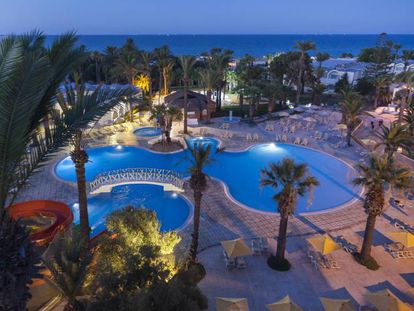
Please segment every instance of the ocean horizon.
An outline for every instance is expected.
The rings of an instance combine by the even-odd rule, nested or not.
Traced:
[[[351,53],[354,55],[358,55],[361,49],[374,46],[378,39],[379,35],[373,34],[301,34],[295,35],[287,34],[269,35],[271,34],[255,35],[248,34],[244,35],[208,35],[204,34],[190,35],[166,35],[78,35],[79,40],[79,44],[85,45],[89,51],[102,51],[109,45],[121,47],[127,38],[132,38],[139,48],[145,50],[152,50],[165,44],[169,46],[172,52],[176,55],[183,55],[187,54],[198,55],[213,48],[232,49],[235,57],[242,57],[247,54],[257,57],[262,57],[266,55],[294,50],[295,41],[306,40],[314,41],[317,47],[317,51],[310,51],[311,55],[317,52],[328,52],[332,57],[337,57],[343,53]],[[401,45],[402,49],[407,49],[414,50],[414,34],[389,34],[388,38],[396,43]],[[47,35],[47,43],[49,43],[58,35]]]

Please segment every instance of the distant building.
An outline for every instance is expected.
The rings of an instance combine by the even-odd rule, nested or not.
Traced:
[[[332,58],[322,63],[322,68],[326,70],[321,80],[321,82],[326,85],[334,85],[347,73],[348,81],[352,86],[362,77],[367,66],[367,63],[358,62],[356,58]],[[319,64],[314,59],[313,66],[317,67]]]

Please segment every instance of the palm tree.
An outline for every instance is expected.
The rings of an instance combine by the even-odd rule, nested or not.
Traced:
[[[188,104],[188,97],[189,81],[189,77],[193,68],[196,63],[196,58],[193,56],[185,55],[187,56],[180,56],[179,59],[179,63],[182,70],[182,77],[184,85],[184,133],[187,134],[188,132],[187,124]]]
[[[411,136],[414,136],[414,105],[412,102],[407,109],[403,117],[403,121],[406,122],[407,126],[408,126],[409,132]]]
[[[378,107],[378,102],[382,93],[381,90],[388,89],[389,86],[391,82],[391,79],[389,75],[381,75],[376,77],[375,77],[372,83],[375,88],[374,103],[374,109]]]
[[[224,51],[219,48],[214,48],[208,53],[206,53],[208,61],[207,66],[209,68],[216,72],[217,76],[216,90],[217,94],[216,99],[216,108],[218,111],[221,110],[222,103],[221,102],[223,87],[224,89],[227,83],[226,78],[226,70],[227,72],[229,62],[234,52],[230,50],[224,50]]]
[[[162,85],[163,83],[164,85],[164,95],[168,95],[168,79],[169,78],[164,75],[168,71],[168,67],[172,68],[171,53],[169,47],[166,45],[164,45],[154,50],[154,53],[159,73],[159,91],[161,95]]]
[[[83,305],[78,301],[77,296],[81,295],[82,291],[88,284],[87,278],[92,260],[92,256],[90,252],[84,257],[81,246],[84,243],[79,243],[83,238],[78,228],[70,228],[56,238],[50,246],[50,250],[51,257],[45,257],[43,261],[46,267],[50,270],[51,276],[45,279],[64,296],[67,302],[64,308],[65,311],[80,311],[85,309]]]
[[[117,47],[113,46],[107,46],[103,53],[103,69],[104,79],[106,83],[112,83],[113,81],[114,74],[113,73],[116,61],[119,55],[119,50]]]
[[[151,76],[152,69],[152,65],[154,57],[153,53],[145,51],[141,51],[140,54],[140,69],[149,79],[149,90],[150,104],[151,106],[152,98],[152,74]]]
[[[85,128],[92,126],[104,115],[115,106],[127,98],[131,98],[134,93],[133,89],[129,87],[114,89],[110,89],[109,87],[101,86],[91,93],[86,92],[84,85],[76,84],[65,84],[65,90],[59,93],[57,97],[59,106],[62,108],[63,113],[60,119],[54,120],[56,124],[65,130],[65,134],[60,138],[63,143],[68,142],[72,142],[74,148],[71,154],[72,161],[74,162],[76,170],[79,205],[80,225],[80,229],[85,242],[89,242],[89,221],[87,205],[85,167],[88,160],[88,156],[82,145],[82,135]],[[84,248],[87,249],[87,243]]]
[[[171,134],[172,125],[174,120],[180,121],[182,117],[181,111],[177,108],[173,106],[168,106],[164,104],[159,104],[161,105],[156,105],[152,108],[150,112],[151,114],[149,120],[157,119],[159,123],[163,133],[162,138],[162,142],[166,141],[167,143],[171,143],[171,139],[170,132]],[[165,141],[164,139],[165,136]]]
[[[408,71],[407,70],[409,64],[409,61],[414,59],[414,50],[404,50],[402,51],[402,55],[401,57],[404,63],[404,71]]]
[[[99,83],[101,82],[101,78],[100,74],[101,72],[100,63],[102,62],[102,58],[103,58],[101,53],[97,51],[93,51],[95,52],[90,53],[90,57],[93,62],[94,62],[95,68],[95,78],[97,83]]]
[[[352,146],[351,145],[352,132],[357,124],[358,118],[363,111],[363,105],[359,94],[351,91],[344,91],[343,94],[343,100],[340,104],[340,109],[342,113],[343,119],[347,127],[347,131],[346,140],[348,146]]]
[[[308,191],[312,191],[313,187],[319,185],[318,179],[308,174],[308,168],[306,164],[296,164],[292,158],[284,158],[281,162],[269,164],[269,167],[261,170],[261,186],[271,186],[276,192],[273,198],[277,204],[277,209],[280,214],[280,218],[278,240],[276,256],[269,260],[274,261],[276,269],[282,269],[291,266],[290,265],[285,258],[285,254],[287,239],[287,231],[289,216],[294,214],[297,202],[298,196],[304,196]]]
[[[302,85],[304,70],[306,53],[310,50],[315,50],[316,46],[314,42],[308,41],[298,41],[295,46],[296,49],[300,50],[301,55],[299,61],[299,72],[297,80],[296,103],[297,104],[299,104],[301,94],[303,85]]]
[[[358,255],[358,259],[362,264],[371,266],[374,268],[377,266],[375,262],[372,262],[371,251],[371,247],[373,239],[373,235],[375,227],[376,217],[383,213],[385,205],[385,190],[388,185],[400,189],[406,189],[413,185],[413,180],[408,169],[396,167],[392,158],[389,162],[386,158],[376,157],[372,157],[369,161],[368,165],[361,164],[357,165],[361,176],[354,179],[354,183],[366,187],[367,191],[365,195],[364,208],[367,215],[367,219],[363,242],[360,254]]]
[[[398,122],[401,123],[403,122],[403,117],[406,110],[410,103],[409,102],[411,99],[412,89],[414,89],[414,72],[404,72],[402,73],[396,77],[396,82],[401,82],[405,84],[403,89],[401,92],[401,101],[398,118]]]
[[[0,277],[0,284],[8,287],[0,289],[0,305],[9,310],[24,310],[27,301],[30,297],[27,285],[31,283],[31,278],[36,277],[39,269],[34,247],[28,239],[27,231],[17,222],[12,219],[5,210],[7,206],[11,205],[19,192],[46,154],[53,150],[52,142],[62,134],[54,129],[50,132],[46,143],[45,137],[39,132],[39,128],[53,111],[56,90],[67,75],[85,59],[80,49],[75,48],[76,38],[73,33],[64,34],[53,41],[49,47],[44,47],[44,36],[37,32],[17,36],[7,36],[0,40],[0,117],[0,211],[0,250],[0,261],[3,267]],[[26,153],[28,145],[32,148],[30,153]]]
[[[318,63],[318,69],[321,69],[322,67],[323,62],[324,62],[330,59],[330,54],[328,53],[322,52],[318,52],[316,55],[316,60]]]
[[[130,85],[134,85],[134,80],[138,72],[139,61],[138,57],[136,53],[128,52],[130,53],[121,53],[118,58],[116,62],[115,67],[116,72],[126,80]],[[130,117],[130,121],[133,122],[133,107],[131,102],[129,102]]]
[[[203,169],[213,161],[212,154],[212,144],[194,143],[193,147],[188,141],[187,143],[189,155],[186,160],[191,164],[189,170],[191,174],[190,181],[189,180],[190,186],[193,191],[195,205],[194,207],[193,228],[192,239],[189,254],[189,261],[195,263],[197,258],[199,234],[201,203],[203,194],[207,187],[207,182],[208,176]],[[219,148],[217,152],[221,151]]]
[[[206,69],[199,71],[199,76],[200,74],[202,84],[206,90],[206,95],[208,100],[207,109],[207,122],[210,122],[210,114],[209,105],[211,101],[214,87],[216,86],[219,80],[219,77],[216,71],[215,71],[211,68],[206,68]]]
[[[410,147],[414,144],[407,125],[401,125],[396,122],[391,123],[390,127],[382,126],[380,132],[377,132],[377,136],[381,141],[374,147],[377,148],[380,146],[384,146],[384,153],[388,161],[392,160],[394,154],[400,147],[406,150],[410,150]]]

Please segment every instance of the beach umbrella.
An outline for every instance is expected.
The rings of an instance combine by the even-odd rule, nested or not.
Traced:
[[[289,117],[290,119],[299,120],[303,119],[303,117],[297,114],[293,115],[290,115]]]
[[[346,130],[347,128],[348,127],[344,124],[337,124],[336,127],[337,129],[342,130]]]
[[[394,242],[397,242],[403,244],[405,247],[409,248],[414,247],[414,236],[412,233],[405,231],[401,231],[397,232],[391,232],[387,234]]]
[[[216,300],[216,310],[219,311],[247,311],[249,310],[247,298],[229,298],[217,297]]]
[[[413,311],[413,309],[409,306],[403,302],[390,291],[388,289],[384,289],[376,292],[371,292],[365,295],[369,302],[373,305],[380,311]]]
[[[302,119],[304,120],[302,121],[311,122],[317,122],[317,120],[311,117],[307,117]]]
[[[252,253],[251,249],[248,246],[242,239],[237,239],[233,240],[221,241],[221,243],[224,249],[229,257],[237,257],[242,256],[251,255]]]
[[[303,311],[303,309],[301,308],[292,301],[288,295],[286,296],[280,300],[274,303],[266,305],[267,309],[271,311]]]
[[[299,106],[295,108],[294,107],[294,111],[299,112],[304,112],[305,110],[303,107]]]
[[[319,252],[324,255],[328,254],[336,250],[341,249],[341,248],[342,247],[332,240],[329,236],[325,234],[326,235],[321,235],[307,239],[307,242],[312,245],[313,248]]]
[[[326,311],[355,311],[355,308],[352,303],[350,299],[334,299],[322,297],[320,299],[322,303],[325,310]]]
[[[277,116],[282,117],[288,117],[291,115],[287,112],[283,111],[276,113]]]

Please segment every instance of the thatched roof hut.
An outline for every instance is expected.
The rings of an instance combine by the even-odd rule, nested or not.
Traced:
[[[208,110],[210,114],[215,111],[215,103],[207,98],[208,97],[204,95],[193,91],[188,91],[188,112],[195,114],[197,119],[201,119],[201,115],[206,115]],[[184,90],[178,90],[171,94],[164,97],[164,103],[167,105],[172,105],[180,109],[184,108]]]

